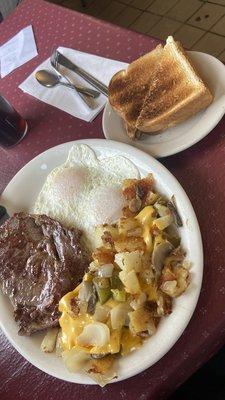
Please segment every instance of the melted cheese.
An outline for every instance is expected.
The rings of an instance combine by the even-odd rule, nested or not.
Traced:
[[[73,315],[71,308],[71,299],[77,297],[79,291],[80,285],[74,289],[75,290],[66,294],[60,301],[59,305],[59,309],[62,314],[59,320],[60,325],[62,330],[62,337],[61,341],[63,350],[69,350],[74,347],[78,347],[77,344],[77,338],[82,332],[84,327],[89,324],[93,322],[93,318],[87,313],[79,315]],[[110,354],[118,353],[120,349],[121,330],[114,330],[110,329],[110,339],[109,343],[103,346],[96,346],[88,348],[84,348],[85,351],[91,354],[105,354],[112,353]],[[117,302],[111,299],[105,304],[111,308],[118,304]]]
[[[59,310],[62,314],[59,320],[59,323],[61,327],[62,331],[61,343],[64,350],[69,350],[73,347],[77,345],[76,339],[82,331],[85,325],[91,323],[93,319],[89,314],[87,314],[80,316],[75,316],[71,309],[71,299],[76,298],[79,292],[80,284],[73,290],[75,291],[70,292],[63,296],[59,303]]]
[[[121,345],[122,347],[121,352],[122,356],[126,355],[132,351],[138,348],[142,345],[142,340],[140,337],[132,335],[132,334],[129,329],[125,328],[122,329]]]
[[[152,250],[153,245],[152,240],[151,230],[154,219],[155,210],[154,210],[153,206],[146,206],[145,208],[140,211],[140,212],[136,217],[136,219],[140,222],[143,227],[143,238],[146,245],[147,250],[151,252]]]

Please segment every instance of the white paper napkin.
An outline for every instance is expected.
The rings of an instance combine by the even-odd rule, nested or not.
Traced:
[[[0,64],[1,76],[2,78],[18,67],[22,65],[37,55],[37,50],[32,27],[31,25],[21,30],[17,35],[16,35],[3,45],[0,48]]]
[[[21,89],[25,92],[48,104],[52,105],[80,119],[90,122],[96,117],[103,108],[107,100],[107,97],[101,94],[98,98],[93,100],[93,102],[96,107],[93,109],[89,109],[83,102],[74,90],[58,85],[53,88],[46,88],[39,84],[35,78],[35,73],[37,70],[46,69],[53,72],[49,58],[40,65],[34,71],[19,87]],[[59,47],[58,50],[74,63],[108,86],[110,80],[113,75],[120,70],[125,68],[127,64],[117,61],[100,57],[98,56],[63,47]],[[70,70],[61,68],[61,70],[66,73],[73,83],[85,87],[95,89],[84,80]]]

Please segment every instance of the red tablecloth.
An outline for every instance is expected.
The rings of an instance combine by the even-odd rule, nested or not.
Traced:
[[[18,354],[1,333],[0,340],[0,396],[1,400],[72,399],[142,400],[166,398],[175,388],[183,382],[225,342],[225,225],[224,221],[225,209],[224,193],[225,185],[225,122],[224,118],[208,137],[188,150],[162,161],[178,179],[185,189],[193,204],[199,221],[204,243],[205,260],[203,285],[198,305],[193,317],[184,333],[169,353],[155,365],[141,374],[129,380],[107,386],[102,389],[96,386],[83,386],[64,382],[46,375],[31,365]],[[21,92],[17,87],[31,72],[36,66],[49,56],[54,46],[60,45],[128,62],[150,50],[157,44],[156,40],[63,8],[37,0],[24,0],[14,13],[0,25],[0,45],[10,38],[22,28],[32,23],[37,44],[39,56],[35,58],[0,81],[0,90],[28,121],[30,129],[25,139],[13,149],[6,151],[0,148],[0,191],[3,190],[15,173],[26,163],[35,156],[50,147],[74,139],[103,137],[100,115],[90,124],[78,120]]]

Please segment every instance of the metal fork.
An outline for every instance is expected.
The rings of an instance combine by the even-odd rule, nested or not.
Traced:
[[[95,108],[87,99],[82,93],[78,92],[76,88],[68,77],[60,71],[60,68],[58,62],[58,58],[57,53],[58,52],[54,51],[50,59],[51,64],[53,68],[61,77],[65,78],[68,83],[73,86],[75,91],[79,96],[88,108],[92,109]]]

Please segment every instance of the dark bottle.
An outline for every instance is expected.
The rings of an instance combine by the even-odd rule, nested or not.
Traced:
[[[4,97],[0,95],[0,146],[7,148],[13,146],[21,141],[25,135],[27,131],[27,123],[10,104]]]

